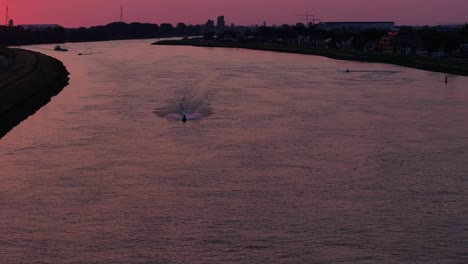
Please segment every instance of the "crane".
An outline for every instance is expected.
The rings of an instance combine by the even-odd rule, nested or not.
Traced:
[[[294,16],[299,18],[299,17],[304,21],[306,25],[314,25],[318,23],[316,22],[320,22],[320,19],[316,18],[315,15],[308,13],[310,12],[305,12],[307,13],[299,15],[294,15]]]

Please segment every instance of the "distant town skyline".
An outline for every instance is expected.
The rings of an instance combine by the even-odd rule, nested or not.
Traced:
[[[4,24],[6,13],[5,7],[9,5],[9,18],[14,19],[15,24],[59,24],[65,27],[74,27],[102,25],[120,20],[120,5],[124,6],[123,22],[169,23],[204,24],[208,18],[214,20],[220,15],[224,15],[227,26],[232,23],[242,25],[262,25],[265,20],[270,25],[292,24],[306,21],[306,14],[310,14],[309,19],[315,18],[324,21],[394,21],[398,25],[430,25],[464,23],[468,21],[468,0],[395,0],[391,1],[375,0],[269,0],[240,0],[234,1],[206,0],[191,1],[177,0],[161,0],[157,1],[149,0],[83,0],[79,1],[63,0],[14,0],[4,1],[0,0],[0,22]]]

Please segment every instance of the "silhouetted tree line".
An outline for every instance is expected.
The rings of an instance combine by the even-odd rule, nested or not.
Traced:
[[[257,35],[266,38],[270,37],[285,38],[295,38],[299,36],[303,36],[305,35],[309,36],[326,37],[330,33],[324,30],[323,30],[316,26],[311,24],[307,26],[302,23],[298,23],[294,25],[289,25],[285,24],[279,27],[269,27],[263,26],[258,28]]]
[[[21,26],[17,26],[12,28],[4,26],[0,27],[0,46],[13,46],[35,44],[59,43],[70,42],[103,41],[108,40],[136,39],[155,38],[182,36],[191,36],[200,35],[201,29],[200,25],[186,25],[183,23],[178,23],[175,28],[172,24],[164,23],[159,25],[155,24],[141,23],[130,23],[117,22],[102,26],[96,26],[88,28],[83,27],[79,28],[68,29],[61,27],[38,29],[25,29]]]
[[[430,52],[435,51],[440,48],[445,50],[445,52],[449,52],[458,48],[462,44],[468,44],[468,24],[466,24],[460,28],[436,27],[431,27],[427,26],[419,28],[407,27],[401,27],[399,32],[393,39],[393,44],[397,46],[414,47],[424,47]],[[353,42],[353,47],[357,49],[362,49],[367,42],[372,41],[377,41],[389,32],[374,30],[372,31],[361,32],[356,35]]]
[[[430,51],[434,51],[439,48],[441,48],[448,52],[449,51],[457,48],[461,44],[468,44],[468,24],[465,24],[461,29],[457,30],[451,30],[447,31],[440,28],[434,27],[425,27],[415,32],[420,36],[424,47]]]
[[[337,43],[352,39],[352,48],[360,50],[364,49],[367,43],[379,41],[382,37],[388,34],[387,30],[376,29],[363,31],[356,30],[342,29],[326,30],[316,24],[312,24],[306,25],[302,23],[294,25],[283,25],[279,27],[259,27],[255,29],[248,29],[242,33],[229,31],[229,30],[218,34],[218,37],[225,38],[227,37],[245,41],[255,42],[270,43],[281,40],[296,39],[301,36],[306,36],[312,39],[331,39],[330,43],[331,47],[335,47]],[[419,28],[407,27],[401,27],[400,31],[394,38],[395,44],[403,46],[423,47],[430,51],[434,51],[441,48],[448,52],[459,47],[459,44],[468,44],[468,24],[460,28],[434,27],[423,27]],[[210,38],[215,37],[206,33],[205,37]]]
[[[273,43],[276,41],[282,41],[290,39],[296,39],[301,36],[306,36],[312,39],[332,39],[332,44],[343,41],[355,36],[359,32],[350,30],[326,30],[315,24],[306,25],[302,23],[298,23],[294,25],[289,25],[285,24],[278,27],[269,27],[263,26],[256,29],[249,29],[242,33],[243,37],[238,34],[234,34],[236,38],[240,38],[247,41],[256,42]],[[369,36],[365,35],[365,40],[369,37],[372,39],[376,37],[379,38],[387,32],[379,30],[379,31],[374,32]],[[232,32],[228,32],[228,35],[232,35]],[[223,34],[218,34],[218,36],[223,36]]]
[[[39,29],[25,29],[20,26],[11,28],[0,25],[0,46],[12,46],[32,44],[96,41],[127,39],[159,38],[181,36],[194,36],[202,34],[202,27],[198,25],[187,25],[179,22],[176,26],[168,23],[157,24],[116,22],[106,25],[87,28],[79,28],[67,29],[62,27]],[[371,30],[365,31],[338,29],[334,30],[325,30],[319,25],[298,23],[294,25],[284,25],[276,27],[241,28],[233,28],[227,27],[225,31],[216,34],[212,31],[205,34],[208,39],[216,36],[222,39],[230,38],[245,41],[271,43],[275,41],[282,41],[290,39],[296,39],[300,36],[306,36],[312,39],[331,39],[329,47],[335,47],[337,43],[352,39],[352,47],[356,49],[363,49],[367,43],[379,40],[389,32],[382,30]],[[461,28],[453,29],[438,27],[424,27],[420,28],[406,27],[401,27],[399,34],[394,37],[394,41],[401,46],[410,45],[424,47],[429,51],[433,51],[442,48],[448,51],[455,49],[461,44],[468,43],[468,23]]]

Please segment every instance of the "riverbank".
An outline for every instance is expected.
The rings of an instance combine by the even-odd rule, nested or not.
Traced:
[[[57,95],[68,83],[68,72],[63,64],[59,61],[51,57],[35,52],[18,49],[14,49],[0,48],[0,58],[2,58],[0,68],[0,138],[2,137],[17,125],[49,102],[53,96]]]
[[[227,42],[212,40],[192,40],[164,40],[153,43],[153,45],[177,45],[203,47],[241,48],[246,49],[291,53],[321,56],[335,59],[367,62],[384,63],[419,69],[429,71],[439,72],[458,75],[468,76],[468,60],[464,59],[448,58],[436,58],[420,56],[410,56],[406,55],[363,52],[346,50],[328,49],[314,49],[306,47],[294,47],[281,45],[258,43]]]

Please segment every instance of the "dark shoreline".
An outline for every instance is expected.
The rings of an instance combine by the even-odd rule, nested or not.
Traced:
[[[316,49],[259,43],[226,42],[210,40],[201,41],[197,40],[162,40],[151,44],[156,45],[164,45],[185,46],[206,47],[235,48],[290,53],[328,57],[332,59],[344,60],[390,64],[412,68],[423,70],[457,75],[468,76],[468,60],[463,60],[452,58],[435,58],[412,55],[386,54],[380,53],[362,52],[346,50],[326,49]]]
[[[0,102],[2,106],[0,109],[0,139],[16,126],[33,114],[49,102],[52,98],[63,90],[68,84],[69,78],[69,73],[63,63],[56,59],[37,52],[19,49],[7,49],[6,51],[14,57],[14,62],[8,75],[7,80],[0,84]]]

